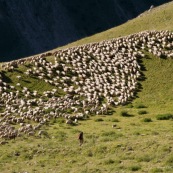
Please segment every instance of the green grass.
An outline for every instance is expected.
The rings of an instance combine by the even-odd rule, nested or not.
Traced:
[[[159,114],[163,115],[173,111],[172,103],[173,99],[172,88],[173,59],[165,60],[159,59],[155,57],[151,57],[151,59],[144,59],[143,62],[147,70],[144,73],[146,77],[146,80],[141,82],[143,89],[138,93],[138,97],[133,102],[131,107],[124,106],[116,107],[113,115],[103,116],[91,116],[90,119],[84,121],[80,121],[78,126],[67,126],[62,119],[58,119],[49,125],[42,128],[47,130],[50,138],[46,137],[39,138],[26,136],[17,138],[15,141],[11,140],[8,144],[0,146],[0,165],[1,163],[0,172],[5,173],[18,172],[22,172],[26,171],[31,172],[58,172],[59,169],[61,173],[71,172],[69,173],[82,172],[119,172],[123,171],[128,173],[133,172],[140,172],[145,171],[150,172],[157,171],[156,167],[161,169],[165,172],[173,172],[171,155],[172,153],[172,140],[173,132],[169,129],[172,129],[172,121],[160,121],[155,118]],[[84,132],[84,144],[80,148],[77,137],[80,130]],[[134,105],[145,105],[145,109],[148,113],[141,116],[138,111],[144,109]],[[23,81],[26,86],[32,90],[32,86],[36,90],[39,86],[28,83]],[[15,82],[15,77],[10,73],[6,74]],[[133,116],[128,117],[120,115],[123,112]],[[152,120],[151,124],[143,121],[143,119]],[[113,123],[117,122],[117,128],[112,128]],[[51,90],[46,84],[42,90],[47,89]],[[27,79],[33,81],[36,79]],[[19,155],[14,154],[19,152]],[[15,75],[20,74],[16,72]]]
[[[16,86],[16,83],[21,83],[21,86],[17,87],[16,88],[20,90],[22,85],[26,87],[30,90],[32,91],[36,90],[39,92],[37,93],[42,93],[44,91],[51,90],[56,87],[54,87],[51,85],[47,83],[42,80],[40,80],[35,77],[30,77],[23,73],[23,71],[26,71],[27,67],[25,66],[20,66],[20,67],[16,69],[12,72],[6,72],[2,73],[5,75],[3,75],[5,79],[4,81],[5,81],[12,85]],[[21,79],[19,79],[15,76],[21,76]]]
[[[150,118],[145,118],[144,117],[143,122],[152,122],[152,119]]]
[[[129,169],[134,172],[137,171],[138,171],[142,168],[138,165],[134,165],[129,168]]]
[[[173,59],[162,59],[149,55],[149,57],[141,60],[146,69],[143,73],[146,79],[140,82],[142,90],[137,93],[137,97],[128,105],[116,107],[112,115],[104,116],[92,116],[84,121],[79,121],[78,126],[70,126],[65,124],[64,119],[57,119],[53,121],[47,126],[43,126],[42,129],[47,131],[49,135],[39,138],[37,135],[34,137],[25,136],[19,137],[14,140],[7,141],[8,143],[0,146],[0,172],[5,173],[19,172],[52,173],[91,173],[102,172],[107,173],[124,172],[128,173],[135,172],[146,172],[150,173],[157,172],[173,173],[172,140],[173,140],[172,121],[160,121],[156,116],[167,117],[168,113],[173,114],[173,87],[172,83],[173,79]],[[143,14],[142,16],[128,22],[116,28],[111,29],[107,31],[79,41],[68,46],[78,45],[102,40],[125,35],[148,29],[166,29],[173,30],[173,13],[172,15],[173,2],[168,5],[159,7]],[[31,90],[37,90],[41,93],[46,90],[52,90],[52,86],[42,81],[38,82],[37,78],[29,78],[21,72],[27,67],[21,67],[13,73],[5,73],[7,81],[15,85],[18,81],[15,75],[22,75],[21,81],[22,85],[27,87]],[[78,135],[80,131],[84,131],[84,144],[79,147]],[[129,115],[134,115],[130,117],[121,116],[122,114]],[[139,111],[144,111],[141,117]],[[111,127],[116,122],[116,128]],[[148,114],[144,114],[145,110]]]
[[[129,112],[122,110],[124,111],[121,111],[120,115],[124,117],[131,117],[132,115],[128,113]]]
[[[95,122],[99,122],[104,121],[102,118],[99,118],[95,119]]]
[[[118,116],[119,121],[118,125],[121,129],[112,129],[112,122],[109,116],[104,117],[104,121],[99,123],[94,120],[100,116],[93,117],[89,120],[81,121],[79,126],[69,126],[63,123],[64,124],[55,123],[46,128],[51,138],[43,137],[45,138],[31,137],[20,137],[15,140],[11,140],[8,144],[1,146],[0,151],[1,152],[0,161],[1,167],[0,172],[4,172],[9,173],[13,171],[20,172],[24,171],[33,172],[56,172],[56,170],[61,170],[61,172],[92,172],[96,171],[105,172],[114,172],[122,170],[126,172],[147,170],[150,173],[156,167],[161,167],[165,171],[166,168],[172,164],[171,151],[172,153],[171,144],[173,132],[169,130],[173,127],[171,121],[161,121],[154,119],[152,124],[142,122],[137,114],[133,117],[129,118],[119,116],[114,114],[110,117],[115,118]],[[84,131],[84,143],[80,148],[77,137],[80,131]],[[167,137],[163,140],[163,136],[166,132]],[[19,156],[14,154],[19,152]],[[152,115],[147,114],[150,118]],[[135,135],[137,131],[139,135]],[[170,172],[173,171],[171,168]]]
[[[147,114],[147,111],[143,110],[139,111],[138,112],[139,115]]]
[[[157,115],[156,118],[158,120],[168,120],[173,119],[173,115],[171,114],[159,114],[161,115]]]
[[[146,108],[146,106],[140,103],[135,106],[135,107],[139,109],[142,108]]]

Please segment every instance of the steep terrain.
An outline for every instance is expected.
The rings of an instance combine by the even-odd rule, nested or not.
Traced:
[[[1,95],[0,104],[0,172],[4,173],[19,172],[38,172],[45,173],[49,172],[74,173],[78,172],[89,173],[119,173],[123,172],[130,173],[134,172],[145,173],[143,172],[151,173],[162,172],[169,173],[173,173],[173,150],[172,146],[173,138],[172,124],[173,114],[173,89],[172,85],[173,79],[173,25],[172,23],[173,15],[172,11],[173,3],[171,2],[143,14],[139,17],[130,21],[125,24],[107,31],[73,43],[80,46],[53,51],[10,62],[1,64],[0,79],[0,91]],[[84,131],[84,144],[80,147],[77,138],[80,131]],[[98,40],[103,40],[105,41],[94,42]],[[151,31],[143,31],[147,29]],[[122,37],[118,37],[120,33]]]
[[[0,61],[7,61],[18,58],[27,56],[32,55],[46,51],[82,38],[118,25],[130,19],[135,17],[144,11],[149,9],[151,5],[158,5],[164,3],[169,1],[167,0],[153,0],[149,1],[137,0],[109,0],[109,4],[107,1],[93,0],[89,0],[82,2],[79,0],[72,1],[62,0],[57,1],[53,0],[46,1],[40,0],[34,1],[36,0],[25,1],[19,0],[0,0],[0,25],[1,23],[0,32]]]
[[[146,77],[142,74],[144,69],[140,63],[144,59],[150,56],[155,56],[159,58],[173,58],[173,33],[168,31],[146,31],[140,33],[106,41],[81,46],[58,51],[48,55],[44,54],[30,58],[22,59],[3,64],[0,76],[1,110],[0,116],[2,117],[1,122],[0,138],[13,138],[23,134],[35,134],[37,129],[41,128],[46,123],[55,118],[65,118],[67,124],[73,124],[77,121],[85,118],[91,115],[99,115],[110,114],[110,111],[118,106],[127,104],[133,101],[140,90],[139,80],[143,81]],[[19,124],[22,124],[20,129]]]
[[[70,47],[84,44],[89,43],[101,41],[113,38],[115,38],[128,35],[134,33],[140,32],[146,30],[171,30],[172,32],[173,28],[173,22],[172,24],[173,19],[172,12],[173,4],[171,1],[170,3],[157,7],[151,10],[146,11],[138,16],[134,19],[130,20],[127,22],[117,27],[113,28],[110,29],[104,32],[93,35],[90,37],[85,38],[72,43],[65,46],[66,47]]]

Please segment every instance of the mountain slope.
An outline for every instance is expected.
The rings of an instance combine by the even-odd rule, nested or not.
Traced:
[[[37,55],[24,59],[18,60],[20,64],[18,68],[15,60],[6,64],[2,64],[3,68],[0,73],[1,100],[0,101],[0,127],[1,138],[4,127],[6,133],[10,130],[19,129],[20,135],[14,140],[8,140],[8,136],[13,139],[14,135],[4,136],[0,140],[1,163],[0,172],[4,173],[19,172],[51,172],[74,173],[79,172],[90,173],[127,172],[125,173],[140,172],[154,173],[158,172],[173,173],[172,140],[173,133],[172,128],[173,109],[172,105],[173,101],[173,89],[172,85],[173,79],[173,61],[172,57],[173,47],[173,33],[166,31],[157,31],[157,29],[164,29],[162,23],[159,24],[156,19],[161,17],[158,8],[158,13],[150,17],[151,21],[155,22],[155,31],[145,31],[124,37],[67,49],[56,51],[51,51],[55,54],[47,54]],[[133,90],[132,81],[135,83],[135,95],[126,105],[122,104],[109,108],[107,114],[104,112],[98,115],[87,116],[82,120],[81,114],[77,114],[75,107],[80,111],[92,111],[93,105],[92,98],[98,99],[96,97],[90,98],[90,94],[94,91],[99,94],[99,103],[104,103],[108,100],[103,100],[102,93],[108,94],[112,87],[119,89],[125,94],[123,89],[127,88],[129,83]],[[84,40],[83,44],[94,39],[106,39],[106,32],[94,36]],[[69,119],[69,113],[79,119],[72,125],[65,123],[65,120]],[[85,106],[86,102],[82,102],[85,96],[83,93],[87,95],[91,102],[90,109],[85,110]],[[80,131],[84,131],[84,144],[79,146],[78,139],[78,135]],[[149,17],[150,14],[143,16],[141,25],[145,30],[145,17]],[[167,29],[172,29],[172,23],[165,20]],[[131,29],[127,28],[123,24],[123,30],[127,32],[135,32]],[[168,16],[173,16],[172,11],[165,11]],[[139,79],[134,80],[138,72],[140,73]],[[168,9],[169,4],[160,8]],[[41,126],[39,130],[37,125],[40,120]],[[116,81],[121,81],[119,85],[114,85]],[[103,89],[96,84],[105,85]],[[71,97],[80,93],[80,97]],[[132,21],[136,24],[138,18]],[[122,98],[118,93],[117,98]],[[98,110],[101,107],[95,106]],[[115,64],[112,66],[111,60]],[[75,101],[76,105],[71,105]],[[112,31],[116,31],[115,27]],[[52,83],[56,83],[55,87]]]
[[[137,0],[109,0],[109,4],[105,1],[93,0],[88,0],[83,2],[82,4],[80,0],[71,1],[63,0],[51,0],[47,1],[39,0],[38,1],[32,0],[28,1],[30,2],[19,0],[0,0],[0,22],[1,26],[0,31],[0,40],[1,38],[0,47],[0,55],[1,61],[7,61],[43,52],[79,39],[102,31],[107,29],[118,25],[138,15],[142,12],[150,8],[151,5],[159,5],[163,3],[167,2],[167,0],[153,0],[149,1]]]
[[[85,38],[73,43],[66,46],[64,47],[68,47],[80,45],[93,42],[96,42],[113,38],[115,38],[131,34],[146,30],[168,30],[172,31],[173,29],[173,22],[172,24],[173,18],[172,10],[173,8],[173,2],[170,2],[170,3],[157,7],[149,11],[148,10],[137,17],[137,18],[130,20],[124,24],[121,25],[117,27],[113,28],[101,33],[96,34],[90,37]]]

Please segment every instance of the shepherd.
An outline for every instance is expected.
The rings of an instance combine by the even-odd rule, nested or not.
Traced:
[[[82,143],[83,145],[84,140],[83,136],[83,132],[80,132],[79,137],[78,135],[78,139],[81,147]]]

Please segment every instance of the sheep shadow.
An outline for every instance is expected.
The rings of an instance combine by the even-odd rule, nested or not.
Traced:
[[[26,83],[31,83],[31,81],[25,80],[22,81]]]
[[[5,75],[5,71],[3,71],[1,72],[2,80],[7,83],[12,83],[12,80],[8,77]]]
[[[12,70],[18,73],[22,74],[24,73],[20,70],[15,68],[16,69]]]

